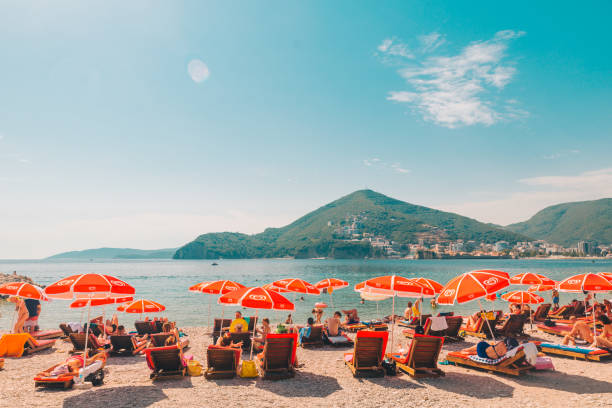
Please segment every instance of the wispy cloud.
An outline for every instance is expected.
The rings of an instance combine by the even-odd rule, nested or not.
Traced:
[[[580,173],[576,175],[564,176],[538,176],[517,180],[523,190],[511,193],[488,197],[462,203],[434,205],[439,208],[475,218],[481,221],[492,222],[503,225],[526,220],[545,207],[559,203],[597,199],[607,197],[612,197],[612,168],[605,168]]]
[[[390,169],[398,173],[403,174],[407,174],[412,171],[402,166],[400,162],[388,163],[380,159],[375,157],[376,158],[364,159],[363,164],[368,167],[377,167]]]
[[[490,92],[502,90],[512,79],[516,72],[515,67],[507,59],[506,53],[509,41],[525,35],[522,31],[505,30],[499,32],[490,40],[473,42],[464,48],[456,55],[434,55],[424,56],[421,62],[411,59],[404,59],[404,66],[398,72],[409,86],[410,90],[390,91],[387,99],[398,103],[407,103],[426,120],[445,127],[452,128],[479,124],[491,125],[500,121],[518,119],[526,116],[527,112],[516,106],[516,101],[509,101],[503,106],[496,106],[494,98],[490,98]],[[422,48],[429,53],[434,51],[446,41],[438,32],[421,37]],[[384,48],[388,54],[393,42]]]
[[[209,78],[210,72],[207,65],[202,61],[198,59],[192,59],[188,64],[187,68],[189,75],[194,82],[200,83]]]
[[[580,150],[576,149],[571,149],[573,150],[569,150],[558,152],[553,153],[546,155],[543,156],[543,159],[548,160],[553,160],[566,157],[571,155],[575,155],[580,153]]]
[[[414,55],[410,51],[407,45],[396,38],[395,37],[389,38],[383,40],[381,44],[376,48],[382,55],[387,56],[391,56],[407,58],[414,58]]]

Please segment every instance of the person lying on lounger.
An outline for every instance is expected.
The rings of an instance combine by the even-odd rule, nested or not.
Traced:
[[[597,319],[603,326],[601,334],[595,337],[595,341],[593,342],[592,347],[597,347],[604,348],[612,350],[612,322],[608,316],[602,313]]]
[[[518,346],[519,344],[517,340],[513,338],[507,338],[504,340],[491,345],[488,341],[480,341],[479,343],[472,347],[462,350],[463,351],[471,354],[475,354],[482,358],[488,358],[494,360],[502,357],[510,350]]]
[[[83,355],[75,355],[70,357],[63,363],[58,364],[50,368],[49,370],[41,372],[37,374],[40,377],[54,377],[69,374],[77,374],[79,369],[83,367]],[[106,359],[106,355],[103,351],[94,355],[86,360],[86,366],[87,366],[99,360],[104,362]]]
[[[345,310],[341,311],[345,314],[345,320],[344,324],[355,324],[360,322],[360,320],[358,314],[357,309],[351,309],[349,310]]]
[[[232,340],[232,338],[230,332],[226,332],[221,336],[219,337],[216,343],[216,345],[222,347],[241,348],[242,346],[242,341],[235,343]]]
[[[562,344],[566,345],[571,343],[572,345],[576,345],[576,338],[579,338],[589,343],[594,343],[593,333],[592,329],[587,322],[583,320],[579,320],[574,323],[571,330],[567,332],[563,340]],[[597,304],[594,308],[595,319],[599,319],[600,316],[604,315],[603,305]]]

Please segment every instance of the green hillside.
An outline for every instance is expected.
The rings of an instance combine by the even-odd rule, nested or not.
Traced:
[[[566,203],[560,204],[548,207],[540,211],[527,221],[509,225],[505,228],[511,231],[526,235],[537,239],[541,239],[564,246],[575,246],[579,240],[594,240],[601,244],[612,244],[612,198],[605,198],[600,200]]]
[[[145,250],[126,248],[97,248],[78,251],[65,252],[51,256],[45,259],[171,259],[176,250],[175,248],[154,250]]]
[[[339,236],[338,231],[356,220],[359,231],[369,233],[402,243],[417,242],[420,238],[431,241],[463,239],[491,243],[501,240],[512,242],[528,239],[521,235],[488,225],[466,217],[400,201],[370,190],[360,190],[332,202],[300,218],[294,222],[282,228],[268,228],[263,233],[252,235],[233,233],[211,233],[202,235],[176,251],[174,259],[194,259],[280,257],[290,256],[299,258],[322,257],[349,258],[359,258],[376,255],[368,243],[347,240],[345,236]]]

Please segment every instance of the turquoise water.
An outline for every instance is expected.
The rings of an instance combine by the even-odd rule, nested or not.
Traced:
[[[221,316],[221,306],[217,305],[215,296],[189,292],[187,287],[205,280],[230,279],[246,285],[260,285],[287,277],[299,277],[313,283],[327,277],[337,277],[348,281],[352,286],[334,292],[333,301],[335,310],[357,307],[361,318],[372,318],[377,316],[377,302],[367,302],[361,306],[359,295],[351,289],[354,284],[375,276],[395,274],[407,277],[425,276],[444,283],[460,273],[476,269],[498,269],[514,274],[529,271],[543,274],[557,280],[579,273],[612,271],[612,260],[598,260],[594,262],[586,260],[366,260],[220,260],[218,266],[212,266],[210,261],[163,260],[91,262],[0,261],[0,272],[7,273],[15,272],[29,276],[42,285],[53,283],[63,277],[79,273],[105,273],[121,278],[136,288],[136,296],[158,301],[168,308],[162,315],[177,320],[181,326],[206,325],[209,302],[214,316]],[[55,300],[50,302],[43,302],[43,310],[40,321],[42,327],[56,327],[61,322],[82,320],[81,311],[68,308],[69,302]],[[323,301],[330,305],[329,295],[304,296],[305,301],[295,301],[294,320],[300,321],[309,316],[314,303]],[[11,305],[4,303],[0,305],[0,330],[8,330],[13,314]],[[437,311],[454,310],[461,313],[474,312],[478,307],[475,302],[453,307],[439,306]],[[270,317],[273,323],[285,318],[287,313],[260,310],[260,315]],[[380,315],[391,314],[391,299],[379,303]],[[139,316],[119,314],[120,322],[130,325]],[[398,298],[396,302],[396,311],[402,311],[408,299]],[[507,309],[507,304],[503,301],[496,301],[496,307]],[[571,299],[574,295],[562,293],[562,301]],[[231,314],[236,308],[225,307],[225,316]],[[542,295],[550,302],[550,291]],[[300,295],[288,294],[291,301]],[[112,307],[106,307],[107,314],[112,311]],[[425,313],[430,309],[426,300]],[[96,312],[102,314],[102,308],[97,308]]]

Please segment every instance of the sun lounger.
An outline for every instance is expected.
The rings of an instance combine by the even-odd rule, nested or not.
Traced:
[[[501,311],[496,311],[493,315],[493,319],[489,319],[489,324],[484,320],[489,317],[492,312],[480,313],[480,317],[481,316],[474,326],[475,327],[469,327],[466,325],[462,326],[460,330],[463,334],[476,337],[483,339],[488,339],[492,338],[491,329],[489,328],[494,329],[503,314]]]
[[[405,337],[409,338],[413,338],[414,337],[416,333],[415,328],[409,328],[407,329],[401,330]],[[430,318],[428,318],[428,319],[424,321],[423,328],[423,332],[422,334],[428,335],[430,331],[431,326],[431,322],[432,323]]]
[[[518,376],[522,375],[533,368],[526,360],[522,345],[521,347],[520,345],[513,356],[507,355],[499,359],[495,360],[481,358],[474,354],[470,354],[462,351],[454,352],[449,352],[447,355],[447,360],[458,365],[473,368],[482,369],[491,372],[495,372]]]
[[[296,350],[298,341],[298,337],[297,333],[286,333],[282,334],[267,334],[263,352],[259,356],[259,363],[263,378],[276,380],[279,379],[291,378],[295,376],[295,370]]]
[[[555,311],[551,312],[549,312],[547,317],[550,319],[567,319],[572,315],[574,311],[574,307],[570,305],[564,305]]]
[[[228,328],[231,324],[232,320],[230,319],[221,319],[215,318],[214,321],[213,332],[212,330],[213,343],[217,343],[216,342],[218,338],[221,334],[221,328]]]
[[[150,378],[154,380],[164,377],[183,377],[186,373],[186,366],[181,356],[180,349],[175,345],[171,346],[144,349],[148,366],[152,371]]]
[[[412,377],[418,378],[425,377],[436,377],[443,376],[446,374],[437,367],[437,362],[444,340],[442,337],[415,334],[407,354],[401,358],[399,355],[388,355],[395,361],[398,368]]]
[[[544,324],[537,324],[537,326],[536,326],[538,330],[544,333],[555,335],[563,337],[564,336],[570,331],[571,331],[572,327],[571,325],[555,324],[555,326],[547,326]]]
[[[59,326],[63,333],[65,337],[69,337],[70,334],[75,332],[65,323],[61,323]]]
[[[384,370],[382,367],[382,363],[385,353],[388,337],[388,332],[363,331],[359,331],[356,336],[354,348],[353,352],[344,354],[345,364],[351,369],[354,377],[384,377]]]
[[[147,334],[152,334],[156,332],[156,327],[153,326],[154,323],[150,321],[136,321],[134,324],[138,334],[139,335],[141,336]]]
[[[609,358],[612,354],[610,351],[604,349],[588,347],[573,346],[542,342],[540,345],[540,350],[546,354],[550,354],[571,357],[575,359],[578,358],[591,361],[600,361],[604,358]]]
[[[68,336],[73,346],[71,353],[76,353],[84,351],[85,347],[85,333],[73,333]],[[87,342],[87,348],[94,351],[105,348],[105,344],[99,342],[97,337],[92,334],[94,333],[89,333],[89,338]]]
[[[464,340],[462,336],[459,335],[462,325],[463,321],[463,316],[456,316],[452,315],[450,316],[446,316],[446,320],[448,328],[446,330],[443,337],[444,337],[445,341],[451,342],[462,341]]]
[[[360,323],[345,324],[341,327],[345,330],[353,333],[357,332],[361,330],[386,331],[387,331],[389,326],[385,323],[379,322],[358,322]]]
[[[0,340],[0,357],[13,357],[18,358],[24,355],[32,354],[52,347],[55,343],[56,339],[41,340],[37,340],[28,333],[20,333],[16,334],[4,334]]]
[[[229,333],[231,337],[231,341],[235,343],[236,344],[240,342],[242,342],[242,348],[245,350],[249,350],[251,347],[251,337],[250,333],[246,332],[240,332],[238,333],[234,332]]]
[[[424,324],[427,319],[433,315],[430,314],[425,314],[420,317],[415,317],[410,320],[411,321],[404,320],[398,321],[396,325],[413,329],[421,323],[423,323]]]
[[[309,337],[302,337],[300,346],[304,347],[320,347],[324,345],[323,340],[323,326],[319,325],[313,325],[311,328]]]
[[[536,310],[531,319],[535,322],[542,322],[546,320],[551,307],[551,304],[547,303],[548,304],[540,304]]]
[[[59,388],[68,389],[74,385],[74,380],[81,374],[81,370],[80,372],[50,377],[51,376],[38,376],[34,377],[35,387]],[[84,381],[90,382],[95,386],[103,385],[105,361],[98,360],[83,369]],[[54,366],[44,371],[49,374],[55,367]]]
[[[132,335],[111,335],[110,338],[111,347],[110,354],[113,356],[134,356],[135,347],[134,340]]]
[[[525,321],[525,316],[521,315],[510,315],[503,323],[502,325],[494,327],[495,335],[498,336],[513,337],[517,337],[526,336],[523,332]]]
[[[40,330],[31,332],[30,333],[31,336],[38,340],[42,340],[55,339],[62,337],[63,331],[61,330]]]
[[[341,333],[339,335],[335,336],[329,336],[329,335],[325,333],[324,336],[324,341],[331,345],[335,347],[348,346],[353,345],[353,340],[345,334]]]
[[[150,335],[151,342],[153,347],[162,347],[168,345],[173,345],[177,343],[175,342],[170,344],[166,344],[166,340],[174,334],[170,333],[156,333]],[[184,337],[178,339],[183,349],[189,347],[189,339]]]
[[[204,374],[206,379],[227,379],[234,378],[236,375],[241,353],[240,349],[210,345],[207,349],[207,363],[208,367]]]

